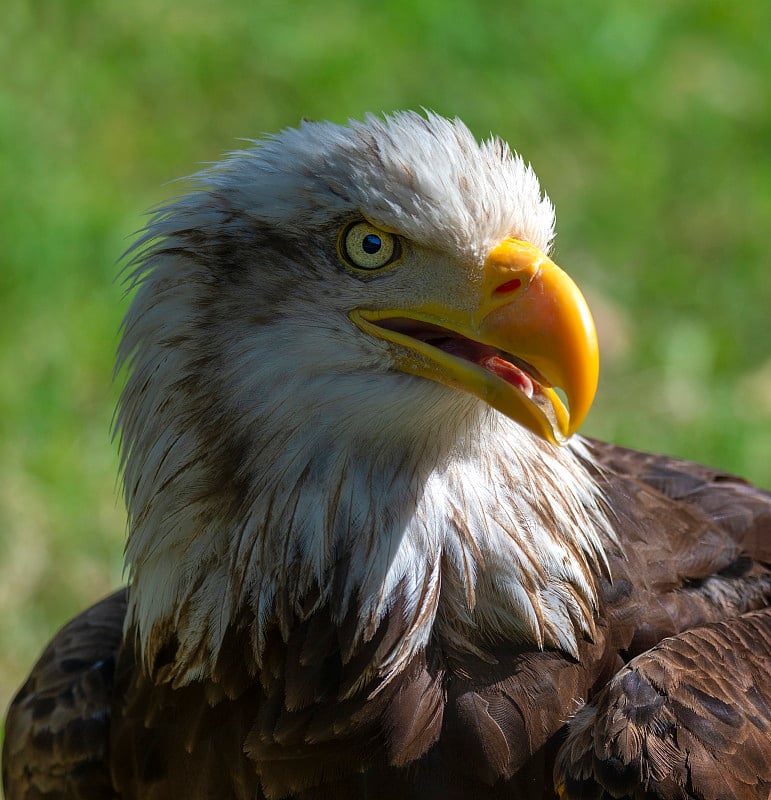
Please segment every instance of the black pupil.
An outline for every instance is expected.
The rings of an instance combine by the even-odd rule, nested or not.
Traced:
[[[363,238],[362,247],[367,254],[375,254],[382,248],[382,239],[377,235],[373,234],[369,234]]]

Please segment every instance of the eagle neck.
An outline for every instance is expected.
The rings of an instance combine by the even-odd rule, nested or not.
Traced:
[[[309,419],[304,429],[255,443],[252,450],[273,467],[242,483],[230,499],[198,490],[199,499],[182,505],[180,498],[193,497],[203,475],[191,467],[186,484],[176,481],[176,507],[137,515],[129,544],[134,591],[128,624],[136,624],[145,658],[150,664],[172,635],[178,645],[173,680],[183,683],[203,677],[212,670],[227,632],[235,626],[249,627],[255,665],[259,666],[268,636],[277,629],[286,642],[292,628],[323,608],[335,626],[352,617],[359,621],[348,648],[353,652],[370,641],[395,607],[399,609],[403,631],[391,648],[379,653],[373,668],[385,679],[399,671],[432,639],[451,649],[483,655],[487,645],[505,638],[577,653],[579,638],[592,636],[597,598],[595,580],[604,563],[603,540],[609,536],[605,518],[582,462],[580,442],[560,450],[541,442],[489,408],[476,405],[453,430],[404,430],[388,439],[368,431],[319,426]],[[155,523],[161,528],[150,536],[146,525]]]

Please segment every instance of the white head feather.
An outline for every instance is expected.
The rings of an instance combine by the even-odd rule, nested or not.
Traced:
[[[264,140],[196,177],[198,188],[156,214],[134,251],[136,294],[125,321],[119,359],[129,372],[119,411],[130,534],[126,553],[133,581],[129,617],[149,662],[172,632],[179,646],[174,678],[182,683],[208,673],[229,625],[239,616],[250,618],[257,661],[267,632],[326,604],[337,621],[356,607],[360,621],[358,636],[365,641],[400,597],[406,635],[375,667],[384,675],[398,669],[434,634],[456,649],[480,652],[494,639],[524,640],[576,652],[579,637],[592,634],[596,594],[594,577],[602,564],[607,525],[581,458],[581,442],[556,449],[469,395],[393,370],[384,343],[363,335],[347,317],[350,309],[406,297],[411,283],[395,269],[377,280],[365,280],[342,269],[335,252],[337,233],[346,220],[362,216],[431,250],[435,264],[449,258],[467,265],[470,283],[489,249],[506,237],[524,239],[546,251],[553,236],[554,213],[532,170],[497,139],[478,144],[463,123],[428,114],[402,113],[343,126],[311,122]]]

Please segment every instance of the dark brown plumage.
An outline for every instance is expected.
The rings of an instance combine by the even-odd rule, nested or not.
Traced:
[[[123,590],[85,611],[62,628],[44,651],[28,679],[13,699],[6,721],[3,755],[3,782],[6,798],[97,798],[115,796],[108,766],[115,663],[122,638],[122,627],[126,609],[126,594]]]
[[[338,653],[346,632],[319,618],[298,626],[285,646],[278,636],[270,649],[268,674],[254,682],[242,633],[231,630],[215,683],[176,690],[163,681],[166,652],[153,664],[152,679],[139,670],[131,635],[120,645],[126,594],[115,594],[66,625],[50,645],[12,705],[6,734],[4,778],[8,800],[48,797],[194,798],[260,796],[259,771],[269,798],[296,792],[299,797],[553,798],[552,767],[557,753],[556,779],[569,798],[766,798],[771,787],[771,551],[771,497],[738,479],[693,464],[593,443],[613,507],[620,510],[619,531],[627,558],[611,558],[612,583],[604,582],[602,625],[595,643],[583,642],[580,661],[526,647],[502,646],[493,650],[498,664],[455,660],[436,647],[374,700],[366,716],[355,717],[360,701],[338,702],[340,687],[355,680],[357,664],[341,666]],[[53,755],[73,771],[53,770]],[[305,788],[323,775],[323,789]],[[588,701],[566,726],[582,697]],[[118,661],[113,689],[112,667]]]
[[[518,305],[531,283],[583,308],[573,289],[543,254],[552,218],[529,173],[500,143],[478,147],[460,124],[406,114],[345,129],[305,126],[221,167],[223,175],[154,220],[139,260],[140,289],[125,326],[123,354],[132,372],[120,408],[129,514],[131,585],[80,615],[57,634],[10,706],[5,734],[2,778],[7,800],[74,798],[222,800],[453,798],[768,800],[771,789],[771,496],[738,478],[689,463],[577,438],[559,448],[561,410],[548,391],[552,369],[575,389],[576,407],[594,392],[589,378],[554,365],[552,356],[592,359],[591,331],[547,305],[554,336],[587,334],[585,349],[542,341],[541,315],[527,357],[514,347],[533,305]],[[467,325],[463,303],[481,291],[482,326]],[[497,169],[506,171],[510,205],[501,200]],[[496,338],[513,307],[510,344]],[[392,254],[378,262],[383,241]]]

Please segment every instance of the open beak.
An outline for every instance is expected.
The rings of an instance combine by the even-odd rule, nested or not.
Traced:
[[[479,295],[471,311],[440,303],[428,303],[414,308],[379,310],[356,309],[349,316],[364,332],[392,343],[396,368],[469,392],[548,441],[561,445],[576,431],[587,415],[596,391],[599,368],[598,346],[595,328],[588,306],[576,284],[540,250],[521,240],[508,239],[491,250],[485,262]],[[556,390],[563,391],[566,405]]]

